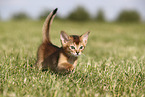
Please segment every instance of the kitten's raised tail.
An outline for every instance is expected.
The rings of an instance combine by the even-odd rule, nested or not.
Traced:
[[[58,8],[57,8],[51,12],[47,17],[43,25],[43,30],[42,28],[43,34],[43,44],[44,42],[51,43],[49,35],[51,25],[55,16],[57,12]]]

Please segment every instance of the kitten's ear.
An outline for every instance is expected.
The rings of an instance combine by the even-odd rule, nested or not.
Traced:
[[[60,38],[63,45],[67,43],[69,40],[69,35],[68,35],[63,31],[61,31]]]
[[[86,45],[87,44],[88,36],[90,32],[88,32],[84,33],[82,36],[81,34],[81,38],[84,44]]]

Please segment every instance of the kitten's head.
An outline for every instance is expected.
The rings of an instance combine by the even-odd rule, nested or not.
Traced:
[[[86,32],[86,33],[80,36],[76,35],[69,35],[71,36],[67,35],[64,31],[61,31],[60,37],[62,45],[62,46],[68,54],[70,54],[77,57],[77,56],[81,55],[81,54],[83,51],[87,43],[88,37],[88,36],[90,32]]]

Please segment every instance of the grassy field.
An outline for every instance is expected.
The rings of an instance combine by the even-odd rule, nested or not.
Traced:
[[[29,68],[35,63],[36,59],[36,55],[37,49],[42,40],[42,35],[41,31],[43,23],[43,21],[24,21],[18,21],[0,22],[0,78],[0,96],[16,96],[20,97],[24,96],[35,97],[63,97],[70,96],[83,97],[112,96],[120,96],[145,97],[145,24],[126,24],[104,23],[87,22],[85,23],[78,23],[66,21],[54,21],[52,28],[50,33],[52,42],[57,45],[61,47],[59,35],[61,30],[63,30],[70,34],[77,34],[81,35],[87,31],[92,31],[89,37],[88,44],[83,55],[80,56],[79,60],[78,65],[75,72],[67,75],[63,75],[55,74],[50,71],[46,72],[42,72],[34,69]]]

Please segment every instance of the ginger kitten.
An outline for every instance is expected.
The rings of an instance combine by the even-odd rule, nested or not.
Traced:
[[[41,45],[39,46],[37,54],[37,60],[35,66],[36,67],[41,69],[42,70],[47,70],[49,68],[54,71],[59,72],[67,72],[71,71],[76,67],[77,63],[78,56],[81,55],[81,54],[85,47],[87,43],[88,36],[90,32],[86,32],[86,33],[80,36],[76,35],[68,35],[63,31],[61,31],[60,37],[62,45],[62,47],[58,47],[52,44],[49,37],[50,27],[55,16],[57,11],[57,8],[51,12],[46,19],[43,26],[43,41]]]

